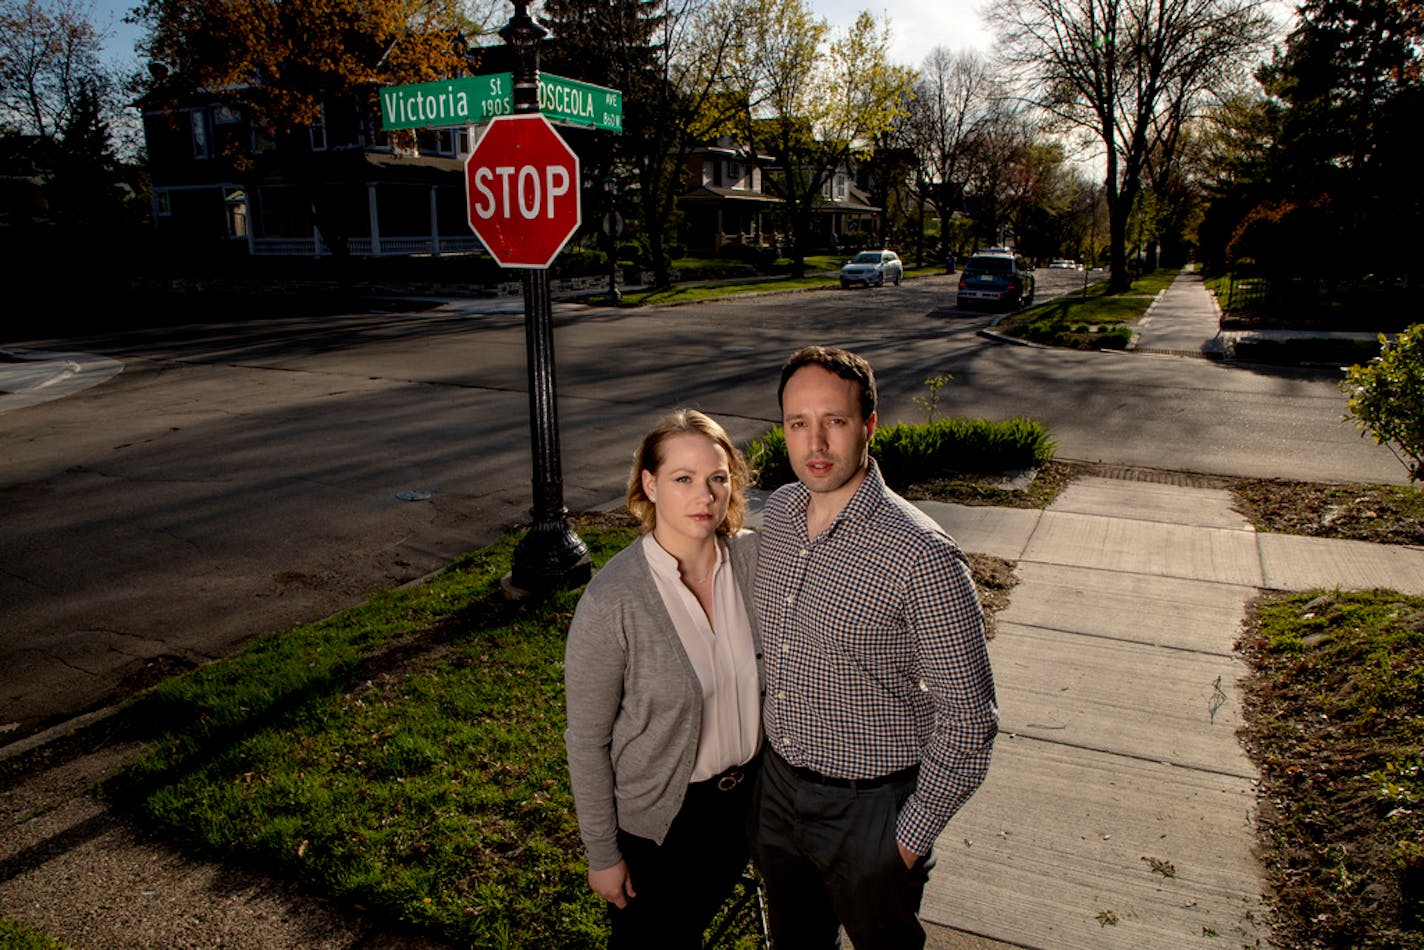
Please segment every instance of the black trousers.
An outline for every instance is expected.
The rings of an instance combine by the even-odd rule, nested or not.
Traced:
[[[900,856],[895,835],[899,809],[916,787],[913,773],[870,787],[847,788],[806,780],[769,748],[765,752],[751,817],[753,855],[766,891],[770,929],[774,950],[827,950],[838,946],[841,925],[857,950],[917,950],[924,946],[925,934],[917,915],[933,861],[928,854],[907,870]]]
[[[728,775],[689,785],[686,797],[662,844],[619,830],[618,840],[636,896],[622,909],[608,904],[612,927],[611,950],[696,950],[701,947],[703,935],[717,911],[730,896],[750,857],[745,825],[751,801],[757,759],[740,769],[743,777],[732,784]]]

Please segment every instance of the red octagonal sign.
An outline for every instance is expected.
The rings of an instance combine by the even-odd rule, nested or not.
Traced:
[[[473,149],[465,165],[469,220],[474,232],[500,266],[515,268],[546,268],[581,224],[579,160],[541,113],[498,116],[490,122]]]

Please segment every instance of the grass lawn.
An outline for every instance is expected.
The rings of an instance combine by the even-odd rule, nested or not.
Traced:
[[[1267,876],[1273,890],[1274,945],[1288,947],[1415,948],[1424,946],[1424,599],[1384,591],[1266,595],[1253,608],[1240,646],[1253,671],[1245,686],[1244,743],[1261,772],[1259,827]]]
[[[1093,281],[1087,288],[1023,310],[999,322],[995,328],[998,332],[1047,345],[1084,349],[1124,349],[1131,340],[1131,327],[1178,274],[1176,269],[1161,269],[1133,280],[1128,291],[1121,294],[1109,294],[1106,280]]]
[[[511,604],[498,588],[517,538],[510,536],[418,587],[388,592],[325,621],[267,636],[236,655],[156,686],[131,709],[140,730],[154,740],[149,753],[123,770],[106,788],[112,800],[197,846],[249,858],[387,919],[466,946],[594,947],[606,940],[603,909],[587,885],[563,753],[563,645],[578,592],[566,592],[539,604]],[[577,527],[599,565],[634,537],[629,526],[584,522]]]
[[[623,293],[622,307],[681,303],[754,293],[831,288],[839,286],[838,271],[849,255],[808,257],[805,277],[795,278],[782,274],[742,277],[674,285],[666,288],[651,288]],[[916,268],[906,265],[905,274],[906,279],[943,273],[943,267],[928,266]],[[777,262],[778,269],[789,267],[789,260],[783,259]],[[597,302],[601,294],[589,294],[589,302]]]

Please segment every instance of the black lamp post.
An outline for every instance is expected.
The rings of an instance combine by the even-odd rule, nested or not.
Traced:
[[[523,270],[533,478],[532,526],[515,548],[506,587],[514,594],[538,594],[585,584],[592,574],[588,548],[569,525],[563,497],[554,365],[551,298],[547,268]],[[514,0],[515,14],[499,34],[514,51],[512,104],[514,113],[539,113],[538,84],[538,43],[548,32],[527,13],[528,0]]]

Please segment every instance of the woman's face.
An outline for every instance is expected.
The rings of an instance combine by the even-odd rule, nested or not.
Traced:
[[[725,518],[730,500],[731,476],[726,454],[718,444],[706,436],[693,433],[680,433],[663,440],[661,447],[661,461],[656,472],[642,471],[643,490],[656,507],[656,535],[667,537],[666,532],[697,540],[712,537]]]

